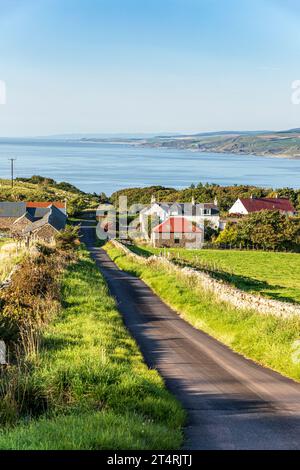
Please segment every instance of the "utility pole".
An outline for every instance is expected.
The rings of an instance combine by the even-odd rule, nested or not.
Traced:
[[[16,160],[16,158],[9,158],[9,159],[11,162],[11,186],[13,189],[14,185],[14,163]]]

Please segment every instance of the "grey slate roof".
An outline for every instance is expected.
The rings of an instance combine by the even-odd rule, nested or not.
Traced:
[[[51,207],[28,207],[26,211],[30,214],[34,221],[39,219],[43,217],[51,211]]]
[[[20,217],[13,222],[13,225],[17,224],[20,221],[25,218],[31,222],[34,222],[34,220],[30,213],[28,213],[28,211],[25,213]]]
[[[191,216],[201,215],[199,212],[205,209],[211,209],[211,215],[215,215],[215,216],[219,215],[219,208],[213,203],[196,203],[195,205],[191,203],[179,203],[175,202],[175,203],[156,202],[156,204],[160,206],[166,213],[170,213],[171,209],[171,215],[176,215],[173,212],[177,215],[193,215]],[[148,210],[152,206],[149,206],[141,212]]]
[[[0,217],[13,218],[18,218],[22,216],[26,213],[26,203],[24,202],[8,202],[4,201],[6,202],[0,202]]]
[[[59,231],[65,228],[67,217],[62,211],[58,209],[54,206],[51,206],[49,211],[40,219],[34,222],[29,226],[25,228],[24,233],[31,233],[44,226],[48,224],[55,228],[58,232]]]

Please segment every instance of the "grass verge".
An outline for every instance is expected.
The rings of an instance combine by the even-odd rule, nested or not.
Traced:
[[[166,389],[162,379],[156,371],[148,369],[135,342],[130,336],[123,323],[119,313],[102,277],[86,251],[82,251],[78,262],[70,266],[64,276],[62,288],[63,309],[56,319],[46,329],[43,334],[41,348],[37,358],[28,361],[28,372],[26,377],[18,377],[18,394],[22,396],[23,403],[23,412],[14,428],[8,427],[0,432],[0,449],[151,449],[178,449],[182,442],[182,427],[185,417],[182,408],[172,395]]]
[[[185,319],[195,327],[204,331],[243,355],[296,380],[300,381],[300,364],[293,360],[295,341],[299,339],[300,333],[300,318],[284,319],[269,315],[258,314],[254,311],[240,310],[216,298],[212,293],[205,290],[193,279],[177,273],[157,263],[146,264],[131,257],[109,243],[104,247],[111,258],[122,269],[140,278],[150,286],[164,301],[178,312]]]

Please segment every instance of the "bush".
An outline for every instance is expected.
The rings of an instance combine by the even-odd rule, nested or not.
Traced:
[[[233,247],[247,247],[249,246],[265,250],[281,250],[300,251],[300,218],[294,217],[288,217],[278,211],[260,211],[249,215],[240,219],[236,224],[232,223],[228,223],[224,231],[222,231],[216,240],[216,244],[223,245],[221,244],[230,245]]]
[[[58,249],[65,251],[69,251],[74,249],[74,247],[79,245],[79,226],[74,226],[68,225],[64,230],[59,232],[56,237],[56,245]]]
[[[40,252],[37,256],[26,259],[12,277],[12,283],[3,292],[1,296],[0,310],[0,337],[12,346],[14,343],[19,342],[22,334],[26,336],[26,331],[29,329],[39,330],[43,324],[47,323],[54,313],[58,311],[60,298],[59,287],[59,275],[65,263],[65,259],[62,253],[57,250],[46,255]]]
[[[109,294],[105,281],[86,251],[80,250],[77,262],[70,265],[64,274],[61,287],[64,308],[57,317],[43,332],[40,350],[36,358],[25,363],[25,367],[10,370],[4,387],[6,394],[2,394],[0,385],[0,425],[6,424],[6,429],[0,431],[0,449],[134,449],[145,449],[178,448],[182,441],[181,428],[185,414],[176,400],[166,389],[157,371],[148,369],[135,342],[130,336],[116,307],[114,300]]]

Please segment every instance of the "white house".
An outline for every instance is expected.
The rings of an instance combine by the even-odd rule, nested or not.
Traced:
[[[291,216],[296,214],[296,210],[291,203],[288,198],[259,198],[252,197],[248,198],[239,198],[233,205],[229,210],[229,214],[235,214],[246,215],[250,213],[257,212],[264,210],[268,210],[272,211],[277,210],[287,215]]]
[[[156,202],[154,197],[152,197],[151,205],[140,211],[139,218],[141,232],[145,238],[149,238],[148,229],[149,223],[149,219],[153,218],[157,218],[157,224],[162,223],[170,217],[183,217],[187,220],[194,223],[199,227],[203,227],[205,222],[210,224],[212,228],[219,229],[219,210],[216,199],[213,203],[197,203],[197,205],[193,199],[191,203],[168,203],[162,202],[160,203]]]

